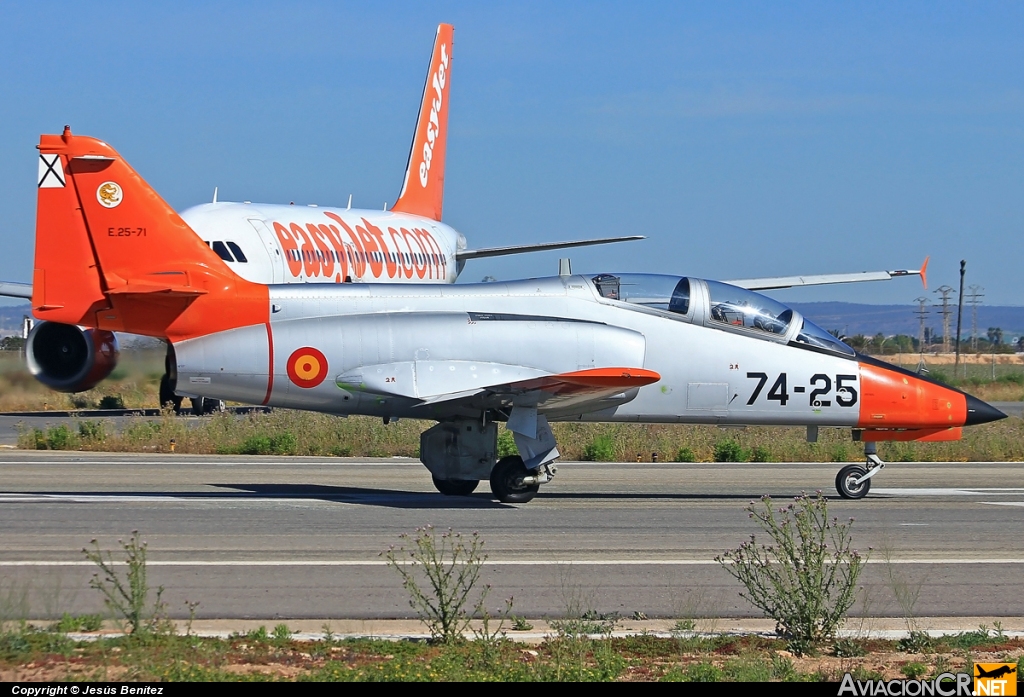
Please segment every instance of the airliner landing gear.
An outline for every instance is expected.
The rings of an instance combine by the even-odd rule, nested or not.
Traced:
[[[886,464],[877,457],[877,447],[875,442],[865,442],[865,448],[866,466],[858,464],[853,464],[843,467],[837,475],[835,484],[838,492],[843,498],[852,499],[859,499],[864,497],[870,489],[871,480]]]
[[[161,409],[169,405],[172,406],[176,414],[180,414],[182,410],[182,402],[183,398],[175,394],[177,376],[176,363],[173,346],[168,344],[165,360],[165,373],[161,378],[159,389],[159,404]]]

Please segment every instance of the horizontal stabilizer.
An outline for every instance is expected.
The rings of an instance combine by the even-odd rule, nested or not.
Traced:
[[[489,248],[474,250],[464,250],[457,252],[456,256],[459,261],[478,258],[491,257],[560,249],[604,244],[645,239],[644,236],[633,235],[635,236],[627,236],[574,241],[548,243]]]
[[[840,284],[873,281],[886,281],[894,278],[908,276],[920,276],[925,287],[927,289],[926,272],[929,258],[926,258],[920,270],[900,270],[834,274],[776,277],[730,280],[724,282],[731,285],[755,291],[787,288],[803,286]]]
[[[20,298],[31,299],[32,295],[32,285],[30,284],[11,282],[0,282],[0,296],[15,297]]]

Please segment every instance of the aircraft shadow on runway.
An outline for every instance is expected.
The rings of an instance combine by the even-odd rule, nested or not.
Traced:
[[[334,486],[299,484],[211,484],[218,487],[249,492],[250,494],[235,493],[240,497],[249,498],[317,499],[326,501],[410,509],[481,508],[512,508],[496,501],[483,492],[464,497],[456,496],[444,496],[435,492],[419,492],[352,486]]]

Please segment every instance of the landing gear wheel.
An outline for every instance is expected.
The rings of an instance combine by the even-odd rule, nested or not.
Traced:
[[[497,462],[492,471],[490,478],[490,485],[494,497],[503,503],[526,503],[533,499],[539,490],[539,484],[526,485],[522,482],[522,478],[530,475],[520,456],[516,455],[503,458]]]
[[[193,415],[198,416],[202,416],[205,412],[205,399],[202,397],[191,397],[192,411]]]
[[[176,395],[170,385],[170,377],[166,374],[161,377],[159,392],[159,398],[160,408],[162,409],[169,405],[172,406],[176,414],[181,412],[181,404],[183,398]]]
[[[857,464],[851,464],[842,468],[837,475],[835,483],[837,490],[841,497],[848,499],[859,499],[864,497],[868,492],[870,488],[871,480],[867,479],[858,484],[856,480],[868,473],[864,466]]]
[[[443,480],[436,477],[432,477],[433,482],[438,491],[446,496],[467,496],[473,493],[479,484],[479,480],[460,480],[456,479],[450,480]]]

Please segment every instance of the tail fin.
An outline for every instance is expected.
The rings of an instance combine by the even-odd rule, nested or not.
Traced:
[[[427,75],[419,116],[415,130],[402,191],[392,210],[428,217],[437,220],[441,220],[442,210],[444,174],[450,87],[450,74],[453,39],[453,26],[449,24],[440,24],[437,31],[430,65]]]
[[[162,198],[107,144],[93,138],[74,136],[67,127],[62,135],[41,135],[33,304],[34,312],[40,319],[179,340],[233,327],[265,322],[269,311],[267,287],[242,280],[207,246]]]

